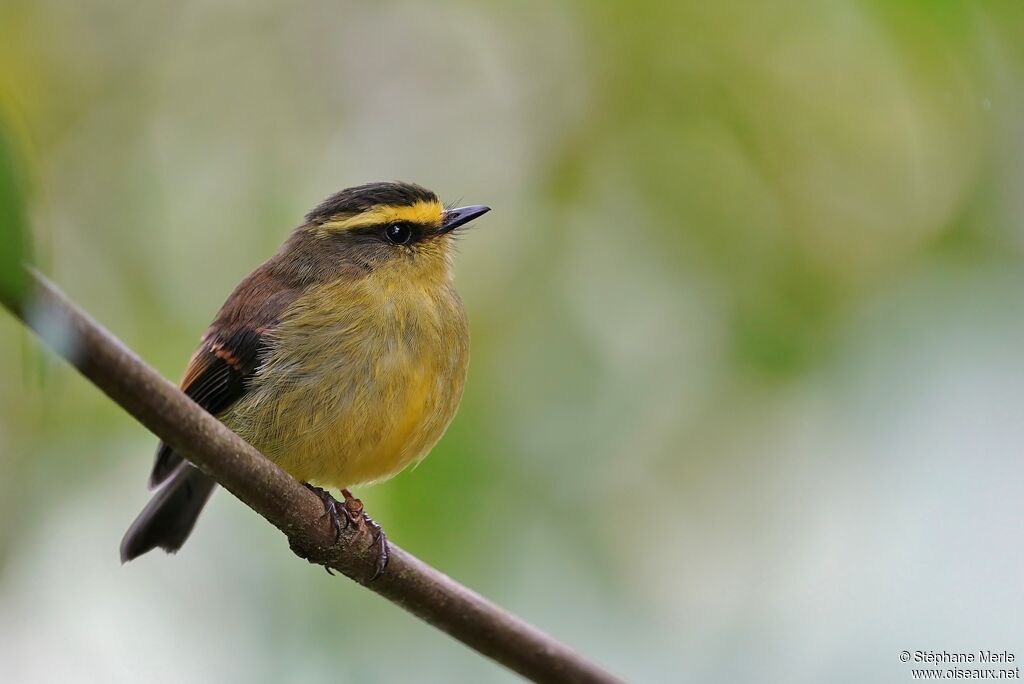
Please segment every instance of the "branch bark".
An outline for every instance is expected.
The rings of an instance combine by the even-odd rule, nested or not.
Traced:
[[[293,551],[306,560],[336,570],[384,597],[475,650],[527,678],[537,682],[608,683],[621,681],[573,650],[394,545],[389,544],[390,560],[384,575],[371,583],[376,555],[367,545],[365,538],[348,528],[336,543],[333,526],[325,519],[320,499],[192,401],[68,299],[44,277],[31,270],[29,296],[18,302],[3,294],[3,304],[99,388],[153,432],[285,534]]]

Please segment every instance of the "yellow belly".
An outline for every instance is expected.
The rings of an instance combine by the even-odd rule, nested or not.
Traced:
[[[297,300],[274,333],[272,351],[257,372],[249,392],[221,418],[230,427],[297,479],[325,486],[341,488],[387,479],[425,456],[443,434],[454,415],[461,398],[468,359],[468,334],[461,304],[453,288],[407,289],[381,288],[367,283],[321,286]]]

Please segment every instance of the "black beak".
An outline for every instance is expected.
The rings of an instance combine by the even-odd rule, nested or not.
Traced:
[[[442,219],[442,225],[438,233],[442,234],[450,232],[456,228],[469,222],[490,211],[490,207],[479,205],[474,205],[454,209],[444,212]]]

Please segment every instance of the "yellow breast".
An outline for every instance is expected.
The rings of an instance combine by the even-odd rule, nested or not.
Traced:
[[[343,488],[385,479],[425,456],[441,436],[454,415],[461,398],[468,361],[468,332],[462,305],[450,281],[440,281],[427,286],[411,284],[412,279],[368,276],[354,281],[345,280],[316,287],[296,300],[272,335],[272,350],[255,375],[250,391],[221,420],[297,479],[326,486]]]

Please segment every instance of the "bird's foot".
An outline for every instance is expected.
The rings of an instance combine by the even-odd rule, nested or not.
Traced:
[[[342,531],[351,525],[357,527],[359,532],[370,536],[372,545],[376,548],[377,556],[375,571],[370,581],[377,579],[385,570],[389,557],[386,537],[380,525],[365,513],[363,503],[346,489],[340,490],[344,498],[344,502],[338,502],[327,490],[308,483],[303,484],[320,499],[324,507],[324,515],[330,519],[335,531],[335,542],[339,539]],[[333,574],[330,568],[325,566],[328,573]]]
[[[306,487],[320,498],[324,507],[324,516],[328,517],[332,523],[335,533],[335,542],[339,540],[342,529],[346,529],[351,525],[357,527],[360,532],[365,532],[368,526],[377,532],[379,538],[383,540],[383,533],[378,525],[364,513],[362,501],[356,499],[346,490],[342,490],[344,497],[344,502],[338,502],[327,490],[309,483],[303,483]],[[377,567],[371,581],[379,577],[387,563],[386,541],[383,547],[379,547]],[[330,567],[324,566],[328,574],[334,575]]]
[[[305,487],[318,496],[324,507],[324,516],[329,518],[335,530],[335,542],[339,539],[342,530],[355,523],[346,506],[337,501],[329,492],[324,489],[308,483],[304,483]],[[343,526],[342,521],[343,516],[345,521]]]
[[[360,532],[370,534],[371,542],[377,552],[377,559],[375,571],[370,581],[375,580],[382,575],[387,565],[389,557],[386,536],[381,526],[365,513],[363,503],[352,495],[347,489],[341,489],[344,500],[343,507],[345,511],[346,519],[359,528]]]

